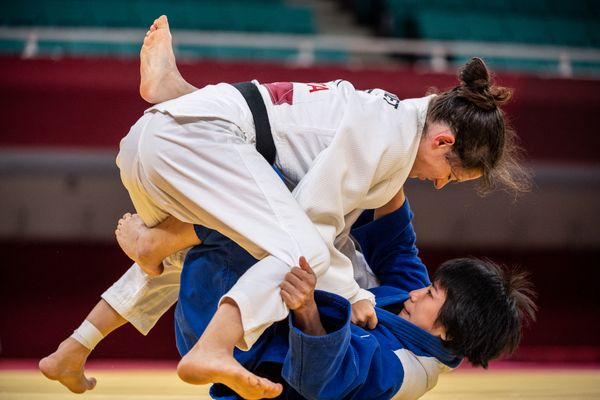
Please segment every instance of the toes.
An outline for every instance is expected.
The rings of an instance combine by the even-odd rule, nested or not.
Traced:
[[[268,379],[254,376],[255,377],[249,377],[248,382],[250,385],[262,391],[262,396],[269,398],[275,397],[281,393],[283,389],[282,384],[274,383],[269,380]],[[249,378],[253,378],[252,380]]]
[[[283,389],[283,386],[280,384],[276,384],[271,390],[266,393],[265,392],[265,397],[273,398],[278,396],[282,393]]]
[[[168,28],[168,21],[166,15],[162,15],[156,20],[157,22],[157,28]]]
[[[87,378],[86,381],[87,386],[87,390],[92,390],[96,385],[97,381],[95,378],[91,377],[92,378]]]
[[[282,386],[279,384],[274,383],[267,379],[261,378],[261,384],[264,388],[265,392],[265,394],[275,394],[282,390]]]

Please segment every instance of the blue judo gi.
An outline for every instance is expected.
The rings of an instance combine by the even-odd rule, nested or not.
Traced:
[[[322,336],[306,335],[296,327],[292,313],[287,321],[282,321],[271,326],[248,352],[236,349],[234,357],[250,371],[284,384],[283,399],[417,399],[435,385],[439,374],[458,366],[461,360],[449,352],[438,338],[398,316],[410,291],[430,285],[426,267],[418,257],[410,207],[407,200],[400,209],[380,219],[365,223],[353,229],[352,233],[381,286],[371,289],[376,294],[378,323],[374,330],[366,330],[350,323],[351,307],[348,301],[331,293],[316,290],[315,297],[323,324],[329,334]],[[182,273],[179,299],[176,309],[176,338],[179,351],[183,356],[195,344],[215,312],[220,299],[244,272],[255,263],[255,259],[234,243],[217,232],[196,226],[196,231],[203,244],[194,248],[188,253]],[[218,383],[211,388],[211,396],[216,399],[240,399],[235,393]]]

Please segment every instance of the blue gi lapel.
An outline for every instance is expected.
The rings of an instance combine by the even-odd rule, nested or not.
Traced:
[[[443,346],[442,340],[435,336],[394,314],[379,308],[376,309],[379,322],[378,328],[388,330],[395,337],[398,342],[398,348],[405,348],[410,351],[419,356],[423,356],[434,357],[449,367],[456,368],[462,360],[461,358],[456,356]]]

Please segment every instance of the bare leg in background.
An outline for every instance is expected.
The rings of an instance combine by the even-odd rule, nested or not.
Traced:
[[[74,393],[82,393],[95,387],[96,383],[96,379],[92,377],[88,378],[85,376],[84,369],[87,358],[92,351],[85,347],[72,337],[67,337],[59,346],[55,352],[39,361],[39,367],[42,373],[49,379],[58,381]],[[128,322],[122,317],[104,300],[101,300],[91,311],[85,319],[92,323],[104,336]]]

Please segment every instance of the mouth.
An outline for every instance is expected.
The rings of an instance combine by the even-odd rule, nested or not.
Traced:
[[[406,319],[410,318],[411,313],[407,311],[406,306],[403,306],[405,307],[401,310],[400,315],[401,315]]]

